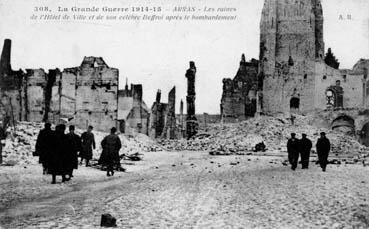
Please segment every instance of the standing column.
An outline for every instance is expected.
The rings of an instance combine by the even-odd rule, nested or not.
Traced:
[[[187,107],[186,128],[186,133],[187,139],[189,139],[195,135],[197,134],[198,128],[198,123],[195,114],[195,95],[196,97],[195,89],[195,85],[196,69],[195,64],[192,60],[190,63],[190,67],[187,71],[185,77],[186,75],[187,81],[187,95],[186,99],[187,103]]]

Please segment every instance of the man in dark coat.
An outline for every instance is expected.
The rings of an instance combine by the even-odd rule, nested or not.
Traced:
[[[2,149],[3,145],[1,141],[5,139],[6,137],[6,133],[3,127],[0,125],[0,164],[2,164]]]
[[[97,148],[96,147],[94,136],[93,132],[92,134],[93,127],[91,126],[89,126],[87,131],[85,132],[81,135],[82,145],[81,154],[80,152],[81,160],[81,165],[84,158],[86,161],[86,167],[89,166],[89,160],[91,160],[93,155],[93,149]]]
[[[48,160],[48,156],[53,149],[54,145],[52,145],[52,140],[54,133],[54,132],[51,128],[51,124],[49,123],[45,123],[44,128],[45,129],[40,130],[39,134],[38,135],[35,148],[36,152],[36,155],[39,156],[39,163],[41,163],[43,167],[43,174],[47,174]]]
[[[102,140],[101,145],[103,150],[101,156],[99,160],[99,164],[101,164],[107,166],[107,176],[113,176],[114,174],[114,166],[120,166],[120,164],[119,151],[121,147],[121,142],[119,138],[120,137],[115,134],[116,128],[114,127],[112,128],[111,129],[111,133]]]
[[[75,126],[71,125],[70,127],[69,125],[69,132],[67,135],[67,136],[70,146],[66,156],[66,164],[69,177],[68,179],[70,179],[72,176],[73,178],[73,169],[78,169],[78,152],[80,152],[81,148],[81,139],[79,135],[75,134]]]
[[[312,146],[312,142],[308,139],[306,134],[303,133],[302,135],[302,139],[298,142],[300,142],[300,150],[302,166],[302,169],[308,169],[309,163],[310,153]]]
[[[69,142],[67,137],[64,133],[66,128],[64,124],[61,124],[56,126],[56,128],[54,138],[52,143],[54,147],[50,154],[48,166],[49,173],[52,175],[52,184],[56,184],[56,176],[61,174],[62,178],[62,182],[65,182],[67,180],[65,176],[67,172],[67,168],[66,163],[67,160],[66,153],[69,149]]]
[[[291,133],[291,138],[288,140],[287,145],[288,156],[289,162],[291,165],[291,169],[294,170],[296,169],[298,161],[299,155],[299,140],[295,137],[296,135],[295,133]]]
[[[330,142],[328,138],[326,138],[326,134],[323,132],[320,133],[321,137],[318,140],[316,146],[318,156],[320,165],[322,169],[322,171],[326,172],[326,167],[328,162],[328,158],[329,152],[331,147]]]

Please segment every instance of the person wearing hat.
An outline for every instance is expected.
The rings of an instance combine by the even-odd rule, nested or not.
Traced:
[[[38,134],[36,143],[35,147],[36,155],[39,156],[39,163],[42,164],[43,168],[43,173],[44,175],[48,174],[48,165],[51,151],[53,151],[55,146],[53,140],[55,132],[51,129],[51,123],[46,122],[44,125],[44,129],[40,130],[39,134]]]
[[[101,144],[103,150],[98,163],[103,165],[107,167],[107,176],[113,176],[114,174],[114,166],[120,166],[120,164],[119,151],[122,145],[121,144],[120,137],[115,134],[117,130],[114,126],[111,130],[110,135],[106,136],[102,141]]]
[[[287,144],[288,158],[289,162],[291,165],[291,169],[294,170],[296,169],[298,161],[299,155],[299,139],[296,138],[296,134],[295,133],[291,133],[291,137],[288,141]]]
[[[317,141],[316,148],[319,160],[320,165],[322,169],[322,171],[326,172],[326,167],[328,163],[328,158],[329,152],[331,147],[329,139],[326,136],[325,132],[321,132],[320,134],[320,138]]]
[[[80,136],[75,133],[75,127],[74,125],[70,125],[69,128],[69,132],[67,135],[68,140],[70,144],[70,146],[67,152],[66,159],[67,157],[67,173],[69,176],[68,180],[69,179],[73,177],[73,171],[74,169],[78,169],[78,152],[82,151],[81,150],[81,140]]]
[[[308,139],[306,134],[304,133],[302,134],[302,138],[300,141],[300,151],[301,155],[302,169],[308,169],[309,164],[310,152],[312,147],[312,143],[311,140]]]
[[[56,126],[53,140],[49,143],[53,144],[54,148],[49,154],[48,165],[48,173],[52,175],[52,184],[56,184],[56,176],[60,175],[61,177],[62,175],[62,182],[63,182],[67,181],[66,176],[67,172],[68,174],[67,167],[67,160],[66,153],[68,150],[70,146],[70,144],[65,133],[66,126],[64,124],[60,124]]]
[[[4,143],[1,141],[6,139],[6,135],[5,128],[4,129],[1,120],[0,122],[0,163],[1,165],[3,161],[2,154],[2,150],[3,144]]]
[[[86,167],[90,166],[89,165],[89,161],[93,158],[93,149],[95,149],[96,148],[94,135],[92,132],[93,128],[92,126],[88,126],[88,128],[86,132],[82,133],[81,138],[81,148],[80,155],[81,159],[80,164],[82,164],[82,161],[85,160],[86,162]]]

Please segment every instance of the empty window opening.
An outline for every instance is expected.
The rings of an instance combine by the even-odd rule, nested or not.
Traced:
[[[292,99],[291,97],[290,104],[290,108],[293,109],[299,109],[300,103],[300,99],[295,97],[293,97]]]

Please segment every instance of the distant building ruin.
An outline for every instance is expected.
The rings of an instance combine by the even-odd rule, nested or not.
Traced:
[[[118,117],[119,129],[121,133],[131,134],[136,133],[142,133],[148,135],[149,131],[149,125],[150,111],[146,105],[142,98],[143,93],[142,84],[131,84],[130,90],[126,81],[125,89],[118,91]]]
[[[166,121],[164,127],[163,133],[162,135],[164,138],[173,139],[177,138],[177,122],[175,112],[176,93],[176,89],[174,86],[169,93],[168,96],[168,107],[166,117]]]
[[[368,75],[369,59],[361,59],[350,69],[339,69],[339,63],[330,48],[325,56],[325,47],[323,35],[323,10],[320,0],[301,0],[291,1],[265,0],[260,23],[260,46],[259,61],[254,60],[246,64],[252,67],[242,74],[238,72],[234,80],[228,79],[223,79],[223,93],[221,103],[221,112],[223,120],[240,119],[250,114],[244,111],[244,107],[254,108],[254,100],[250,105],[245,106],[245,101],[256,99],[256,113],[271,114],[283,113],[288,114],[316,114],[316,121],[329,128],[358,136],[363,144],[369,145],[369,82]],[[240,74],[245,77],[252,83],[243,88],[243,82],[238,79]],[[242,57],[240,68],[245,64],[244,57]]]
[[[57,123],[61,120],[68,120],[79,127],[84,128],[88,125],[92,125],[99,130],[106,130],[116,125],[117,115],[118,69],[108,67],[102,58],[94,57],[85,57],[80,66],[72,68],[67,68],[62,71],[58,69],[52,69],[47,73],[42,69],[26,69],[26,72],[12,70],[10,63],[11,41],[5,40],[1,58],[0,79],[1,85],[0,92],[2,99],[2,109],[7,110],[11,107],[11,115],[14,120],[39,122],[46,121]]]
[[[323,33],[323,10],[320,0],[279,1],[275,0],[265,0],[260,23],[260,50],[259,61],[253,59],[248,64],[243,56],[235,79],[223,79],[223,92],[221,102],[221,113],[224,120],[231,119],[241,120],[245,117],[252,116],[255,111],[255,100],[257,112],[270,114],[281,113],[305,113],[328,109],[351,108],[361,109],[369,107],[369,85],[367,77],[369,66],[369,60],[362,59],[357,62],[352,69],[338,69],[339,64],[329,49],[327,56],[324,59],[325,51]],[[328,63],[334,67],[329,66]]]
[[[0,94],[1,100],[0,109],[0,113],[2,120],[10,117],[13,121],[50,122],[57,124],[64,121],[82,128],[92,125],[97,130],[106,131],[113,127],[117,127],[118,101],[118,88],[119,74],[118,69],[109,67],[101,57],[84,57],[80,66],[71,68],[65,68],[62,72],[58,69],[52,69],[47,72],[42,69],[26,69],[26,72],[21,70],[17,71],[13,71],[11,67],[11,40],[5,39],[0,62]]]
[[[347,108],[367,108],[369,104],[367,91],[369,87],[366,70],[369,66],[369,60],[362,59],[350,70],[338,70],[338,62],[332,67],[326,64],[324,60],[325,49],[323,35],[323,10],[320,0],[288,1],[265,0],[260,26],[260,65],[259,76],[263,79],[263,84],[259,99],[262,112],[269,113],[307,113],[326,109]]]
[[[161,103],[161,92],[159,89],[157,92],[156,99],[152,106],[151,111],[150,122],[149,127],[150,125],[150,131],[149,136],[153,138],[161,138],[174,139],[178,137],[177,128],[177,122],[175,113],[176,91],[174,86],[168,94],[168,103]]]
[[[256,95],[258,79],[258,61],[254,59],[251,60],[251,62],[247,62],[244,53],[242,55],[239,68],[236,75],[233,79],[227,78],[223,79],[223,91],[221,101],[221,118],[225,121],[240,121],[245,119],[248,117],[253,117],[256,111]]]

